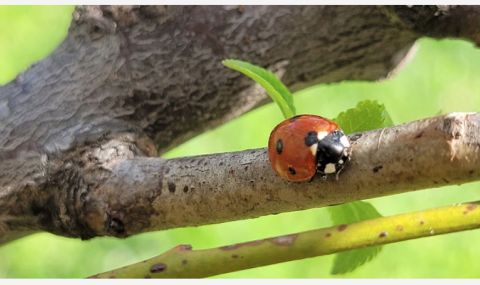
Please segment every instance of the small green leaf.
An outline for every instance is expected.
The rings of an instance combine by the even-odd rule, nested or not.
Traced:
[[[342,128],[344,132],[348,134],[391,126],[393,123],[384,105],[374,101],[366,100],[358,103],[356,107],[347,110],[339,114],[335,120]],[[328,208],[331,218],[334,224],[346,224],[364,220],[376,218],[381,216],[379,212],[369,203],[360,201],[350,203]],[[376,246],[367,248],[352,250],[336,254],[333,266],[331,270],[331,274],[342,274],[350,272],[374,258],[381,250],[382,246]]]
[[[383,104],[381,104],[376,101],[365,100],[358,103],[356,107],[352,108],[340,113],[335,120],[342,128],[344,132],[348,134],[358,132],[381,128],[390,126],[394,125],[390,117]]]
[[[293,100],[293,96],[286,86],[271,72],[261,67],[243,61],[231,59],[221,61],[224,65],[234,70],[238,71],[254,80],[264,88],[272,99],[280,108],[285,118],[294,117],[296,112]]]
[[[332,275],[345,274],[351,272],[374,258],[381,250],[383,246],[374,246],[370,247],[357,249],[339,253],[336,254],[332,268],[330,272]]]
[[[351,203],[330,207],[328,208],[333,224],[347,224],[359,221],[381,217],[381,214],[376,210],[374,206],[369,203],[361,201],[356,201]],[[352,271],[374,258],[381,250],[383,247],[379,246],[357,249],[339,253],[336,254],[333,265],[331,270],[331,274],[344,274]]]
[[[338,205],[336,206],[328,207],[329,212],[331,216],[332,222],[337,225],[340,224],[348,224],[369,219],[377,218],[382,216],[375,208],[374,206],[367,202],[361,201],[355,201],[345,204]]]

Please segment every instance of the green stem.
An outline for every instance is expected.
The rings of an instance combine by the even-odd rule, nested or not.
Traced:
[[[462,204],[387,217],[373,219],[347,225],[342,225],[283,236],[253,241],[216,248],[199,250],[193,250],[187,245],[181,245],[174,248],[165,253],[147,260],[93,276],[93,278],[192,278],[207,277],[230,272],[288,261],[329,254],[352,249],[391,243],[406,240],[472,229],[480,228],[480,208],[477,201],[472,203]]]

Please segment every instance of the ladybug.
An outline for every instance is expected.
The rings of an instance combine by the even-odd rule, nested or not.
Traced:
[[[283,121],[274,128],[269,137],[268,150],[269,157],[272,167],[277,174],[283,178],[293,182],[310,181],[313,179],[317,172],[324,178],[329,174],[337,174],[343,169],[345,164],[350,158],[350,143],[348,138],[335,122],[325,118],[315,115],[299,115]]]

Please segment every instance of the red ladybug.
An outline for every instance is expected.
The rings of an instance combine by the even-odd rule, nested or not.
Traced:
[[[311,181],[317,172],[324,177],[328,174],[338,174],[343,168],[345,164],[350,158],[350,144],[348,138],[339,127],[336,123],[328,119],[314,115],[300,115],[285,120],[276,126],[270,134],[268,148],[269,158],[274,171],[280,176],[290,181],[300,182],[301,181]]]

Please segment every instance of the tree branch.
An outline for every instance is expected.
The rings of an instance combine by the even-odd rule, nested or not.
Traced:
[[[384,217],[355,223],[348,225],[344,224],[326,228],[242,243],[210,249],[194,250],[188,245],[180,245],[161,255],[134,264],[92,276],[90,278],[198,278],[205,277],[283,262],[330,254],[342,251],[365,247],[392,243],[412,239],[480,228],[480,211],[479,202],[469,203],[388,217]]]
[[[421,120],[398,126],[350,135],[353,152],[352,159],[337,181],[334,176],[324,181],[318,178],[309,183],[295,183],[287,182],[276,176],[271,169],[265,149],[164,160],[159,158],[140,158],[121,160],[108,166],[108,173],[102,172],[102,183],[86,189],[82,200],[75,200],[75,215],[69,219],[79,221],[83,227],[70,227],[72,235],[79,235],[85,238],[100,235],[126,236],[146,231],[214,223],[257,217],[264,215],[330,205],[427,188],[470,182],[480,179],[479,139],[480,135],[480,113],[454,113],[447,115]],[[84,177],[81,172],[95,173],[91,168],[96,166],[82,161],[76,169]],[[99,177],[93,176],[91,181],[99,181]],[[63,201],[66,205],[72,201]]]

